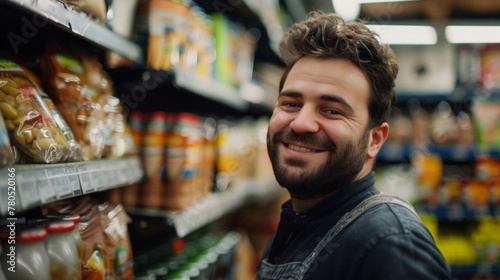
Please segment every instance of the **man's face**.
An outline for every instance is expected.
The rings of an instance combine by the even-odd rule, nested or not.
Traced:
[[[291,195],[297,198],[308,198],[321,196],[331,193],[347,184],[368,174],[372,167],[367,164],[367,148],[371,140],[371,130],[367,128],[369,117],[368,107],[370,88],[367,77],[357,66],[343,59],[319,59],[306,57],[299,60],[290,71],[280,94],[269,124],[267,146],[277,181],[290,191]]]

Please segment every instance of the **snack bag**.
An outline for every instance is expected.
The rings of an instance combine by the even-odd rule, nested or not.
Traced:
[[[111,158],[118,158],[125,155],[136,154],[136,149],[133,140],[133,136],[131,130],[126,122],[122,107],[119,99],[114,96],[113,82],[109,76],[104,70],[97,56],[77,47],[76,46],[75,51],[79,56],[83,66],[87,84],[90,88],[94,89],[97,94],[97,99],[103,109],[104,119],[103,125],[101,130],[104,144],[102,157]]]
[[[113,279],[113,277],[123,280],[132,280],[134,275],[133,264],[133,256],[127,224],[131,221],[121,204],[111,204],[106,202],[99,205],[99,210],[101,217],[101,226],[104,233],[105,243],[109,254],[111,267],[109,276]]]
[[[65,160],[71,149],[63,133],[46,107],[35,84],[30,81],[28,71],[13,61],[7,58],[0,58],[0,109],[3,115],[10,139],[15,147],[20,151],[26,155],[25,159],[29,162],[36,163],[57,163]]]
[[[0,166],[3,166],[8,165],[14,162],[14,156],[11,147],[10,141],[8,135],[7,129],[2,115],[0,110]]]
[[[76,140],[81,146],[83,160],[89,160],[98,159],[102,157],[104,146],[104,142],[102,130],[103,124],[103,111],[98,99],[98,94],[94,89],[88,86],[86,77],[84,74],[84,68],[80,59],[56,44],[48,44],[47,51],[40,59],[40,65],[46,91],[53,100],[64,119],[72,130]]]

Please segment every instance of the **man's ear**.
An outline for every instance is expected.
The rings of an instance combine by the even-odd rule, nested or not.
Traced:
[[[388,137],[389,130],[389,126],[387,122],[382,123],[382,124],[371,129],[370,134],[370,139],[368,148],[367,152],[367,156],[370,158],[375,158]]]

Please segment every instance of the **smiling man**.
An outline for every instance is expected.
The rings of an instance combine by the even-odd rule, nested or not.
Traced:
[[[361,23],[345,23],[338,15],[311,12],[305,20],[292,26],[285,35],[280,45],[280,52],[287,66],[280,84],[280,92],[268,129],[268,151],[278,183],[289,191],[292,198],[283,205],[279,226],[265,252],[257,273],[257,279],[356,279],[452,279],[448,268],[432,237],[410,205],[401,198],[380,193],[375,187],[375,175],[372,171],[376,156],[389,134],[388,116],[395,101],[394,83],[398,70],[394,54],[391,49],[379,43],[375,34]]]

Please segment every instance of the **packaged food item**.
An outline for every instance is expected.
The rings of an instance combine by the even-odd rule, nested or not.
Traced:
[[[120,1],[114,1],[111,5],[110,9],[112,13],[112,17],[110,19],[110,24],[114,32],[123,36],[130,39],[133,30],[132,29],[136,13],[136,8],[138,0],[124,0]],[[126,65],[130,65],[132,63],[130,61],[124,58],[113,52],[107,52],[107,65],[113,68]]]
[[[10,164],[14,162],[14,155],[11,146],[7,130],[4,119],[0,110],[0,166],[4,166]]]
[[[239,155],[240,143],[239,132],[236,126],[236,122],[228,119],[220,120],[217,125],[217,139],[216,143],[217,153],[217,159],[216,190],[221,191],[225,190],[234,183],[234,181],[241,169],[241,165]]]
[[[98,101],[103,109],[104,119],[103,125],[101,131],[104,143],[103,153],[102,156],[108,158],[118,158],[127,155],[133,155],[137,154],[137,150],[134,144],[132,132],[126,120],[120,100],[114,96],[113,81],[105,71],[97,55],[90,53],[88,50],[76,47],[74,53],[78,54],[84,68],[87,84],[87,86],[95,90],[97,94]]]
[[[431,120],[431,137],[435,144],[456,144],[459,138],[460,131],[456,116],[453,112],[449,103],[445,101],[441,101],[435,109],[432,115]]]
[[[255,162],[255,178],[260,179],[265,179],[274,178],[272,166],[267,150],[266,137],[267,133],[267,129],[269,125],[269,117],[262,117],[256,120],[255,126],[255,130],[257,150],[257,154]]]
[[[77,246],[76,246],[72,232],[75,228],[73,221],[65,220],[48,220],[45,226],[48,236],[46,241],[47,251],[50,261],[50,271],[52,279],[71,280],[76,279],[80,279],[81,275],[80,259]]]
[[[170,71],[174,69],[174,67],[179,66],[182,60],[183,53],[187,43],[187,25],[190,11],[188,6],[180,1],[164,0],[150,0],[149,28],[148,57],[148,64],[155,69]]]
[[[66,138],[44,103],[40,96],[36,85],[31,82],[28,76],[28,70],[20,67],[22,66],[7,58],[0,58],[0,109],[3,115],[10,138],[17,149],[26,155],[25,159],[31,162],[38,163],[56,163],[66,160],[67,155],[71,154],[71,149]]]
[[[429,144],[431,141],[429,119],[429,113],[421,106],[419,100],[413,99],[408,102],[408,107],[410,114],[411,121],[412,127],[412,144],[419,146],[423,146]]]
[[[468,146],[472,147],[475,143],[475,137],[474,128],[470,114],[464,111],[460,111],[457,116],[457,121],[459,128],[459,134],[458,143],[461,145]]]
[[[103,121],[100,132],[103,140],[103,146],[102,157],[108,157],[114,145],[112,133],[113,127],[115,125],[113,117],[108,113],[111,109],[116,111],[117,104],[111,104],[112,108],[110,108],[110,101],[109,100],[114,94],[112,81],[108,75],[103,70],[102,64],[100,63],[98,58],[95,54],[91,54],[88,50],[77,46],[71,46],[72,52],[81,61],[83,68],[83,74],[86,86],[96,94],[95,98],[102,109],[102,113]]]
[[[487,45],[480,50],[481,68],[481,74],[480,79],[482,86],[489,90],[496,89],[500,88],[500,67],[498,62],[500,58],[500,45]]]
[[[215,118],[210,117],[206,117],[203,121],[202,127],[202,131],[204,138],[202,161],[201,168],[200,172],[201,180],[200,184],[202,192],[202,196],[206,196],[213,191],[215,174],[216,156],[216,135],[217,137],[216,128],[217,124]]]
[[[26,225],[22,226],[18,224],[15,229],[15,247],[13,252],[10,252],[11,247],[5,239],[2,240],[2,244],[4,249],[0,257],[2,269],[9,280],[45,280],[60,279],[58,278],[51,278],[50,269],[51,265],[45,244],[47,237],[47,231],[41,226]],[[9,255],[15,254],[14,263],[10,263],[11,260]],[[15,272],[9,270],[9,267],[14,267]]]
[[[73,230],[72,231],[72,235],[74,242],[77,247],[79,263],[80,265],[83,252],[83,241],[78,229],[81,219],[80,215],[72,214],[52,213],[50,214],[44,215],[45,218],[55,220],[62,220],[71,221],[73,222],[75,226]]]
[[[82,151],[82,156],[84,160],[101,159],[104,148],[103,127],[104,114],[98,98],[98,94],[95,89],[88,86],[87,80],[81,60],[66,49],[52,42],[47,45],[46,53],[40,59],[40,66],[45,90],[53,100],[64,119],[71,129],[77,142],[80,144]]]
[[[89,198],[85,197],[77,203],[78,207],[72,211],[72,213],[81,215],[81,220],[79,224],[79,231],[84,244],[81,265],[82,269],[81,280],[107,280],[106,276],[110,274],[111,265],[108,250],[105,243],[104,234],[101,227],[101,216],[98,209],[98,204]]]
[[[129,126],[131,130],[135,147],[137,147],[137,153],[139,153],[142,145],[142,141],[144,130],[145,121],[142,113],[138,111],[132,111],[129,115]],[[129,207],[133,207],[138,205],[140,200],[139,197],[139,191],[140,183],[135,183],[122,188],[121,187],[122,199],[122,204]]]
[[[143,140],[142,153],[141,151],[143,164],[145,171],[145,181],[141,188],[141,205],[146,207],[155,208],[160,208],[163,203],[163,190],[165,169],[164,158],[164,146],[166,134],[166,130],[167,114],[163,112],[153,112],[149,118],[146,131]]]
[[[424,199],[428,199],[434,194],[436,194],[441,185],[442,181],[443,171],[443,163],[440,157],[436,155],[423,153],[416,153],[412,156],[411,161],[412,165],[415,169],[417,176],[417,181],[419,188],[420,196]]]
[[[391,112],[389,119],[389,123],[391,130],[390,128],[388,139],[391,144],[406,144],[411,142],[412,134],[412,125],[411,121],[400,109],[394,108]]]
[[[180,209],[189,206],[201,198],[203,191],[200,184],[201,166],[203,158],[203,145],[204,141],[202,131],[202,117],[189,113],[179,113],[174,116],[173,122],[171,122],[172,129],[167,135],[165,143],[165,162],[167,178],[164,193],[164,197],[165,207],[171,209]]]
[[[106,18],[106,0],[60,0],[63,2],[71,6],[76,10],[83,12],[96,19],[98,22],[103,23]]]
[[[101,217],[101,227],[104,233],[105,242],[110,259],[111,269],[108,278],[113,279],[113,277],[123,280],[132,280],[134,275],[133,264],[133,257],[127,225],[130,221],[121,204],[115,204],[104,203],[99,205],[99,210]]]
[[[61,162],[77,162],[83,160],[82,155],[81,147],[74,137],[73,133],[61,114],[60,113],[55,105],[52,100],[42,88],[41,83],[37,77],[33,75],[30,71],[26,70],[25,71],[29,79],[36,87],[39,95],[43,101],[42,107],[50,113],[56,124],[61,131],[65,138],[69,149],[65,149]]]
[[[496,101],[475,100],[472,107],[473,113],[473,120],[474,126],[476,130],[476,136],[478,147],[481,151],[485,151],[496,150],[500,149],[500,102]]]

